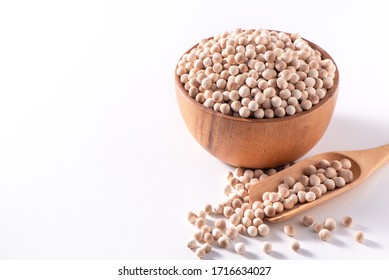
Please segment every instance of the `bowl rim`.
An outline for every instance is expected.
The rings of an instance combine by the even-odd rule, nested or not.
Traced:
[[[312,106],[310,110],[303,111],[291,116],[286,116],[278,118],[264,118],[260,119],[252,118],[245,118],[227,115],[204,106],[193,98],[189,96],[189,94],[182,83],[177,72],[178,62],[176,65],[174,74],[176,87],[183,96],[196,107],[206,112],[218,117],[235,121],[249,123],[262,123],[277,122],[288,121],[306,116],[308,114],[312,113],[316,111],[327,103],[329,99],[335,96],[335,94],[338,90],[339,86],[339,72],[338,67],[335,61],[324,49],[312,42],[308,40],[303,37],[300,37],[304,40],[315,50],[317,50],[321,53],[322,57],[327,58],[332,60],[336,68],[333,86],[328,90],[326,96],[317,104]],[[197,47],[200,43],[197,43],[186,51],[181,57],[186,54],[190,52],[192,49]],[[278,31],[276,30],[264,29],[270,31],[282,32],[290,36],[292,34],[282,31]],[[214,36],[206,38],[211,40]],[[254,29],[248,29],[251,30],[256,30]]]

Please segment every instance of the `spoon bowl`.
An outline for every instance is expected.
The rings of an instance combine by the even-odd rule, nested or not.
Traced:
[[[317,165],[319,161],[325,159],[329,161],[339,160],[346,158],[350,160],[352,164],[351,170],[353,173],[353,181],[341,188],[337,188],[324,194],[313,202],[295,205],[292,209],[287,210],[266,219],[270,222],[280,222],[288,219],[302,212],[318,205],[344,192],[353,188],[362,182],[377,169],[389,161],[389,144],[378,147],[365,150],[334,152],[327,152],[313,156],[302,161],[251,186],[249,190],[249,200],[251,204],[257,201],[261,201],[263,193],[268,192],[277,192],[279,184],[282,184],[284,178],[288,176],[293,177],[296,181],[301,176],[309,165]]]

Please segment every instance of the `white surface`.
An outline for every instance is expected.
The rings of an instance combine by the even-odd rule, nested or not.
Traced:
[[[336,61],[341,75],[339,98],[333,119],[324,137],[309,155],[326,151],[369,148],[389,142],[388,86],[389,60],[387,28],[389,21],[387,15],[388,7],[378,1],[351,2],[327,1],[315,4],[311,1],[188,1],[1,1],[0,9],[0,259],[195,259],[194,254],[184,246],[195,228],[184,220],[188,211],[200,209],[206,202],[215,203],[220,200],[224,172],[232,168],[216,160],[198,145],[186,129],[179,113],[175,98],[173,78],[174,67],[182,53],[202,38],[237,27],[246,28],[266,28],[299,33],[328,51]],[[351,230],[339,229],[330,242],[321,242],[311,231],[298,227],[298,238],[303,249],[298,255],[288,249],[289,239],[281,231],[283,224],[272,226],[272,235],[267,239],[273,242],[274,254],[266,255],[259,251],[260,238],[247,240],[249,254],[242,257],[225,250],[216,250],[208,258],[311,259],[375,259],[388,258],[389,240],[387,236],[389,228],[389,165],[385,165],[359,187],[309,212],[320,221],[328,216],[339,218],[347,214],[352,215],[357,223],[353,229],[363,229],[368,241],[363,245],[353,242]],[[296,224],[301,215],[290,222]]]

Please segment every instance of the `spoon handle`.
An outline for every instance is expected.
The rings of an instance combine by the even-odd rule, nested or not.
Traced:
[[[364,150],[350,151],[346,151],[341,153],[352,159],[360,166],[361,170],[361,175],[365,178],[369,176],[369,175],[389,161],[389,144],[388,144],[374,148]]]

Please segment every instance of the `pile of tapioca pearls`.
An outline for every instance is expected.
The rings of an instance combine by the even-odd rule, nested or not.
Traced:
[[[292,115],[310,109],[326,96],[328,90],[332,88],[334,82],[336,67],[332,60],[323,58],[320,52],[314,49],[298,34],[289,35],[283,32],[272,31],[260,29],[254,30],[243,30],[239,28],[232,32],[225,32],[210,39],[203,40],[180,59],[177,66],[176,73],[189,95],[204,106],[222,114],[245,118],[278,118]]]
[[[253,170],[240,168],[236,168],[233,172],[226,172],[225,177],[227,184],[223,188],[224,198],[221,203],[214,205],[206,204],[203,209],[197,213],[189,212],[187,216],[188,221],[196,226],[197,229],[192,239],[188,241],[187,245],[190,249],[195,250],[197,257],[202,258],[211,251],[213,243],[217,243],[220,248],[227,248],[237,238],[239,234],[253,237],[258,236],[266,236],[270,233],[270,229],[262,220],[265,216],[262,203],[258,201],[251,205],[249,202],[248,189],[254,184],[278,172],[280,170],[273,169],[263,170],[259,169]],[[238,242],[235,245],[237,253],[244,253],[245,247],[244,243]],[[269,249],[270,244],[264,243],[264,250],[270,252],[271,248]],[[206,218],[215,217],[214,222]],[[279,169],[282,169],[290,166],[288,165]]]
[[[264,170],[259,169],[253,170],[240,168],[236,168],[233,172],[226,172],[225,176],[228,183],[223,189],[225,197],[221,203],[216,205],[206,204],[203,209],[197,213],[193,212],[188,213],[187,218],[197,229],[192,239],[188,241],[187,247],[195,251],[197,257],[202,258],[212,250],[212,246],[216,243],[219,248],[226,248],[232,245],[239,234],[254,237],[258,236],[265,237],[270,233],[270,229],[268,225],[264,224],[265,213],[263,203],[258,201],[252,204],[249,203],[248,191],[251,185],[263,179],[276,173],[281,170],[272,169]],[[234,244],[235,250],[238,254],[243,254],[246,250],[245,243],[238,242]],[[268,242],[263,242],[261,246],[264,253],[270,253],[272,249],[272,245]],[[293,250],[298,250],[300,246],[297,240],[293,240],[290,245]],[[289,167],[288,165],[280,169]],[[324,231],[321,235],[326,235]],[[317,224],[314,229],[319,227]],[[289,191],[293,194],[293,190]],[[321,171],[320,168],[316,171]]]
[[[277,214],[281,213],[286,209],[292,209],[297,204],[309,203],[319,198],[328,191],[332,191],[336,188],[341,188],[353,181],[353,174],[351,170],[351,161],[345,158],[339,161],[337,159],[330,162],[326,160],[321,160],[316,166],[312,165],[308,166],[305,171],[297,180],[291,177],[285,177],[282,183],[278,187],[278,192],[265,192],[262,197],[263,201],[263,209],[266,217],[272,217]]]

